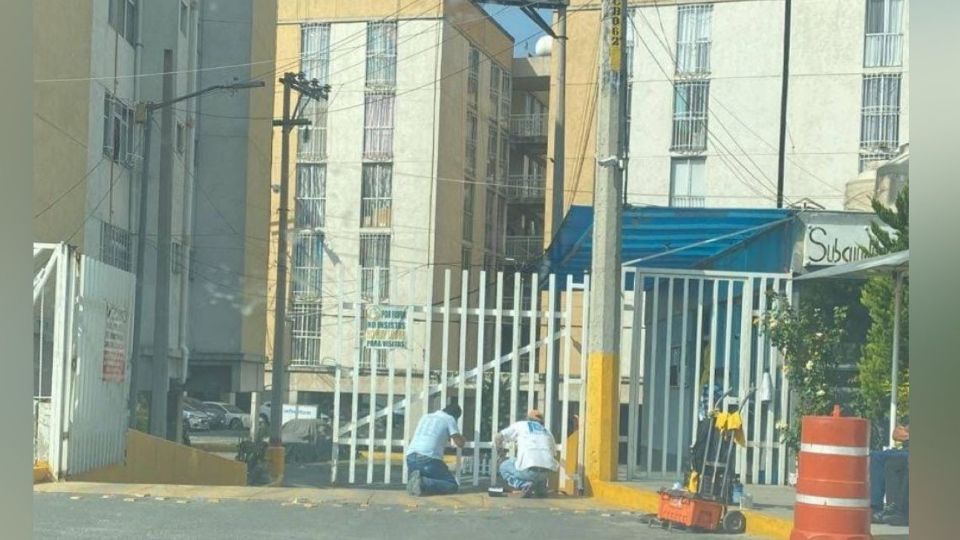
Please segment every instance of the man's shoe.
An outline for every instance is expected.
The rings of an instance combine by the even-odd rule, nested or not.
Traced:
[[[884,516],[883,523],[887,525],[901,527],[908,526],[908,522],[909,520],[908,515],[900,512],[895,513],[889,513]]]
[[[422,485],[421,474],[419,470],[413,471],[409,474],[406,489],[407,493],[412,496],[417,497],[422,496]]]
[[[544,482],[536,482],[534,485],[534,495],[539,498],[543,498],[547,496],[547,484],[544,480]]]

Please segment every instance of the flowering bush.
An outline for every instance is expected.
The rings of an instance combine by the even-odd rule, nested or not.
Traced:
[[[839,368],[845,356],[844,340],[846,335],[847,308],[838,306],[826,310],[814,305],[803,305],[796,309],[791,307],[788,299],[782,295],[770,294],[771,308],[759,322],[760,327],[770,338],[771,342],[784,356],[783,373],[795,392],[796,400],[792,420],[789,424],[782,418],[776,427],[782,442],[793,451],[799,450],[799,433],[800,419],[806,415],[825,415],[830,413],[834,404],[839,402],[838,390],[846,384]]]

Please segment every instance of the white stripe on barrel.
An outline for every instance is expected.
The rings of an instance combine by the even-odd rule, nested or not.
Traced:
[[[857,447],[833,445],[809,443],[802,443],[799,449],[803,452],[816,454],[861,457],[865,457],[869,455],[869,449],[865,447]]]

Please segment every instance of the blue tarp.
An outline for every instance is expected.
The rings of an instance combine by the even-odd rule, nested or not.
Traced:
[[[637,261],[629,266],[687,269],[702,268],[707,261],[735,249],[751,239],[791,220],[796,211],[784,209],[730,209],[678,208],[643,206],[625,206],[622,217],[622,262]],[[589,206],[572,206],[545,255],[544,262],[548,271],[561,275],[579,276],[589,271],[591,265],[593,208]]]

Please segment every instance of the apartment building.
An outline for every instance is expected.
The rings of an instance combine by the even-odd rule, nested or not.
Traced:
[[[776,205],[784,32],[784,2],[768,0],[718,0],[707,2],[633,0],[630,5],[626,36],[629,59],[629,162],[626,185],[627,203],[667,206],[768,207]],[[844,209],[846,184],[872,162],[891,158],[909,140],[908,117],[909,63],[908,0],[815,0],[792,3],[786,122],[784,204],[804,203],[828,209]],[[568,25],[566,171],[564,204],[590,204],[595,171],[596,77],[599,54],[599,1],[572,1]]]
[[[87,255],[129,272],[136,272],[137,250],[144,251],[144,300],[140,314],[143,348],[132,386],[142,393],[150,389],[157,270],[170,274],[169,344],[170,374],[176,392],[184,383],[211,398],[234,398],[236,393],[260,388],[265,314],[266,244],[269,188],[261,182],[270,171],[270,122],[245,119],[269,116],[272,110],[272,76],[265,89],[186,100],[170,106],[172,159],[171,266],[157,269],[159,183],[161,151],[160,112],[153,116],[149,164],[144,162],[144,117],[140,103],[161,102],[165,51],[172,52],[173,96],[183,96],[209,86],[247,80],[272,69],[275,4],[257,1],[238,2],[101,0],[86,2],[36,1],[34,20],[35,109],[34,120],[34,226],[36,242],[69,242]],[[213,386],[201,365],[212,362],[228,369]],[[244,374],[229,363],[239,357],[252,359],[260,371]],[[147,215],[139,215],[139,198],[147,188]],[[146,243],[138,246],[137,229],[146,220]],[[224,227],[236,235],[218,237]],[[141,181],[147,165],[146,186]]]
[[[277,72],[294,71],[331,86],[329,100],[303,103],[303,114],[312,124],[298,129],[291,138],[290,228],[286,232],[291,244],[288,309],[289,403],[332,405],[333,366],[353,363],[354,348],[337,350],[336,307],[340,292],[357,301],[424,306],[442,297],[444,271],[453,270],[452,288],[461,290],[461,269],[472,269],[470,288],[475,287],[479,268],[494,269],[504,258],[505,195],[503,189],[508,174],[513,40],[475,2],[431,0],[409,2],[398,8],[397,3],[293,0],[278,3]],[[358,366],[366,372],[359,382],[366,389],[368,372],[392,367],[400,372],[410,368],[420,378],[424,352],[422,340],[417,347],[404,352],[363,350]],[[276,260],[278,194],[272,198],[271,260]],[[280,164],[279,141],[274,141],[274,165]],[[279,166],[274,166],[273,184],[279,183]],[[278,96],[274,113],[279,116],[282,103]],[[275,331],[271,312],[267,335]],[[277,300],[271,286],[270,311]],[[267,341],[266,354],[272,357],[272,342]]]

